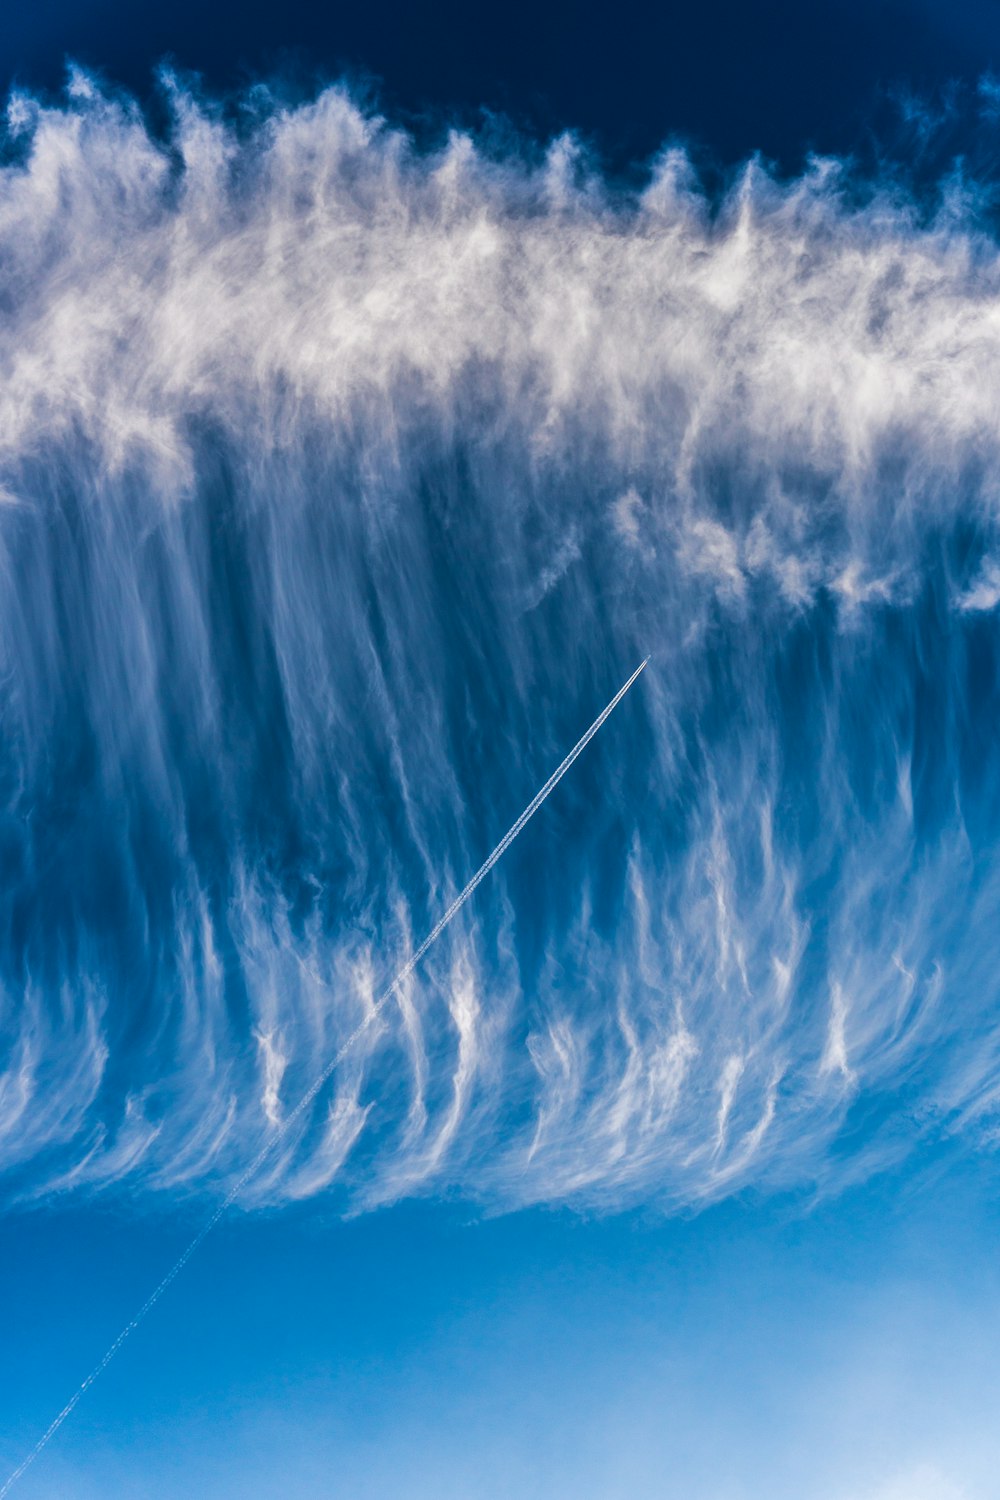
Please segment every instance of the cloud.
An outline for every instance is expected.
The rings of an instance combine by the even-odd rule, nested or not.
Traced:
[[[282,1118],[629,669],[652,652],[640,695],[577,764],[550,809],[360,1044],[254,1189],[261,1202],[337,1188],[356,1208],[411,1193],[459,1191],[498,1207],[527,1202],[698,1204],[749,1184],[836,1186],[908,1151],[924,1132],[992,1140],[1000,1101],[999,995],[989,939],[1000,916],[991,771],[997,694],[996,598],[1000,256],[975,219],[975,189],[934,215],[828,161],[781,185],[752,163],[719,200],[703,192],[683,152],[666,153],[634,196],[611,189],[568,138],[537,161],[489,153],[460,133],[427,152],[337,88],[293,109],[254,90],[236,119],[168,79],[169,138],[154,139],[138,110],[76,74],[64,104],[13,96],[0,187],[0,787],[6,912],[0,934],[0,1161],[11,1197],[124,1183],[164,1191],[223,1190]]]
[[[984,564],[980,572],[968,588],[959,596],[958,607],[964,611],[981,612],[993,611],[1000,602],[1000,563],[993,559],[988,559]]]
[[[969,1493],[962,1485],[955,1483],[933,1465],[919,1464],[870,1492],[872,1500],[965,1500]]]

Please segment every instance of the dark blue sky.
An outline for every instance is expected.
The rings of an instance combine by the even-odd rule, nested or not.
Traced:
[[[152,68],[164,56],[201,73],[212,88],[230,88],[263,75],[281,74],[311,91],[316,79],[349,73],[371,79],[391,112],[433,125],[457,117],[473,123],[495,110],[522,128],[547,132],[569,125],[585,133],[613,163],[642,158],[672,135],[695,141],[723,162],[739,161],[755,149],[793,170],[805,152],[863,151],[873,129],[881,139],[891,134],[894,112],[889,100],[902,89],[936,103],[1000,66],[1000,7],[988,0],[823,0],[817,4],[778,0],[580,5],[561,0],[482,7],[447,0],[428,6],[373,0],[365,4],[288,0],[279,7],[261,0],[132,4],[117,0],[41,0],[32,6],[9,7],[0,41],[0,77],[34,86],[57,87],[67,55],[97,67],[138,94],[148,93]]]

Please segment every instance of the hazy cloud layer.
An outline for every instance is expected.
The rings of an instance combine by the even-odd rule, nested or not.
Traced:
[[[13,98],[0,191],[0,850],[0,1160],[11,1196],[125,1181],[156,1189],[226,1185],[290,1107],[587,723],[648,651],[651,667],[538,819],[344,1065],[304,1127],[290,1132],[254,1191],[270,1201],[341,1185],[357,1207],[415,1192],[458,1190],[501,1206],[531,1201],[694,1203],[745,1185],[849,1181],[944,1131],[987,1142],[996,1132],[1000,1068],[997,724],[1000,575],[1000,256],[975,223],[975,193],[923,213],[899,190],[863,188],[832,162],[783,187],[751,165],[721,203],[707,199],[682,153],[667,154],[633,198],[616,197],[566,140],[532,161],[486,154],[463,135],[428,155],[335,90],[291,111],[255,93],[235,126],[170,84],[174,124],[167,144],[80,77],[64,107]]]

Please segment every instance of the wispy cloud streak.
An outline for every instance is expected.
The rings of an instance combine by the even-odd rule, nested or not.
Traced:
[[[0,1500],[5,1497],[34,1462],[126,1342],[179,1275],[193,1255],[255,1177],[279,1143],[281,1138],[311,1107],[348,1054],[359,1041],[517,837],[609,717],[646,666],[648,658],[641,663],[566,756],[410,957],[315,1079],[286,1118],[280,1122],[267,1110],[275,1129],[180,1256],[55,1417],[23,1459],[0,1485]],[[275,1094],[273,1052],[266,1046],[268,1083],[264,1103]]]
[[[535,1201],[691,1203],[753,1184],[839,1183],[896,1158],[928,1131],[993,1139],[1000,1100],[1000,1032],[990,934],[997,927],[995,724],[999,702],[1000,255],[979,222],[974,188],[933,208],[826,161],[784,186],[752,163],[720,199],[707,197],[682,152],[667,152],[632,197],[614,192],[572,142],[500,157],[461,134],[426,152],[335,89],[291,110],[257,90],[235,120],[169,82],[170,139],[155,141],[137,111],[77,76],[62,106],[14,97],[0,187],[0,842],[5,894],[0,931],[0,1165],[12,1198],[113,1185],[225,1193],[325,1060],[373,1013],[380,955],[410,949],[495,829],[622,664],[652,650],[657,662],[623,758],[596,747],[532,860],[513,854],[472,922],[459,921],[332,1077],[322,1107],[297,1117],[254,1183],[257,1202],[340,1188],[356,1209],[412,1192],[460,1190],[499,1206]]]

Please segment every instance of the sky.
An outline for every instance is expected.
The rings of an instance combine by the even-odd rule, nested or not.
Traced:
[[[528,11],[152,6],[139,17],[109,3],[42,6],[15,19],[0,43],[5,106],[0,196],[0,1484],[23,1496],[673,1496],[712,1500],[987,1500],[998,1465],[997,1142],[1000,1119],[1000,790],[994,728],[1000,708],[1000,257],[997,240],[1000,21],[989,5],[894,4]],[[430,949],[409,962],[559,763],[645,658],[649,664]]]

